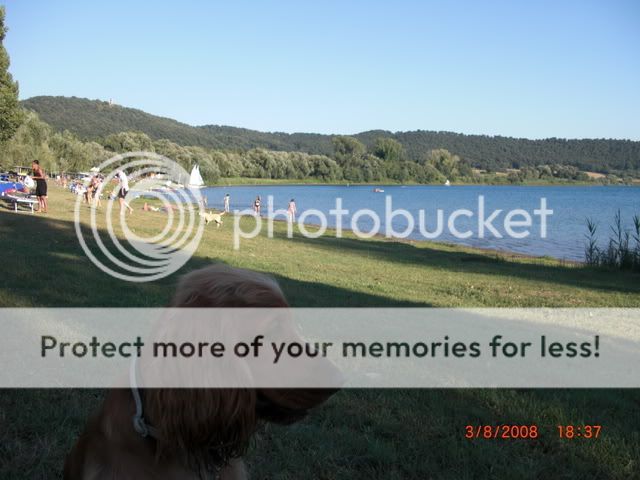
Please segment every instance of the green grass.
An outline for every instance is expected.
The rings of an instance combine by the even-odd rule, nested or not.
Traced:
[[[601,271],[547,259],[532,259],[439,244],[358,240],[349,235],[339,240],[328,236],[313,240],[300,237],[284,238],[284,224],[276,224],[276,237],[244,240],[239,251],[232,248],[232,218],[222,228],[208,227],[196,255],[176,275],[148,284],[125,284],[102,273],[83,254],[73,230],[73,196],[52,187],[50,215],[15,214],[0,209],[0,244],[3,248],[0,281],[0,306],[104,306],[165,306],[171,296],[178,275],[216,260],[269,273],[279,280],[292,305],[302,307],[361,306],[553,306],[557,307],[600,306],[640,307],[640,275],[630,273]],[[458,479],[493,478],[633,478],[640,467],[637,456],[640,451],[640,392],[636,390],[356,390],[342,391],[300,424],[285,428],[269,426],[262,429],[248,457],[252,478],[390,479],[411,478]],[[0,390],[0,478],[58,478],[65,454],[91,412],[98,408],[102,392],[82,390]],[[536,440],[466,440],[463,435],[464,424],[538,424],[543,434]],[[559,440],[555,432],[556,424],[603,424],[600,440]],[[139,200],[131,222],[139,235],[154,233],[163,226],[166,214],[141,211]]]

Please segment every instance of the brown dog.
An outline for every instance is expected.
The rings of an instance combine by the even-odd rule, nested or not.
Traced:
[[[226,480],[242,480],[247,478],[242,458],[252,436],[261,420],[287,424],[303,419],[309,409],[326,401],[337,390],[333,389],[217,389],[139,389],[141,404],[149,429],[142,434],[132,420],[136,411],[135,393],[133,389],[118,389],[110,391],[97,417],[91,421],[67,457],[64,470],[64,479],[71,480],[133,479],[140,480],[174,480],[207,478]],[[170,307],[248,307],[289,307],[276,281],[262,274],[221,265],[213,265],[186,275],[180,282]]]

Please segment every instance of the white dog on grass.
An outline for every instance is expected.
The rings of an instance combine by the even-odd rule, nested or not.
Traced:
[[[201,216],[205,219],[205,224],[207,225],[212,221],[216,223],[216,227],[218,227],[218,228],[223,224],[222,217],[225,213],[225,212],[218,213],[208,212],[208,214],[205,210],[205,212],[201,212],[200,215]]]

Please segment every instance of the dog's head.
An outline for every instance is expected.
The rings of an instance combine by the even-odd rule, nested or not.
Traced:
[[[310,409],[326,401],[337,389],[305,388],[234,388],[190,389],[163,389],[149,390],[145,400],[148,419],[161,433],[162,440],[158,446],[159,450],[177,448],[199,458],[208,458],[218,463],[242,455],[260,420],[284,424],[289,424],[304,418]],[[176,308],[266,308],[287,309],[289,305],[277,282],[264,274],[217,264],[192,272],[182,278],[169,307]],[[259,375],[260,364],[248,362],[242,369],[230,373],[239,376]],[[302,362],[295,364],[293,374],[303,377],[315,374],[304,369],[310,366]],[[326,368],[329,375],[340,375],[336,368],[327,361]],[[233,324],[234,334],[243,335],[243,326]],[[294,330],[285,333],[298,338]]]

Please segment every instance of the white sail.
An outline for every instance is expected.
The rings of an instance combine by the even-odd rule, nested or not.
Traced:
[[[444,185],[446,186],[450,186],[450,181],[447,179]]]
[[[192,187],[200,187],[204,186],[204,182],[202,177],[200,173],[199,166],[195,165],[192,170],[190,176],[189,186]]]

